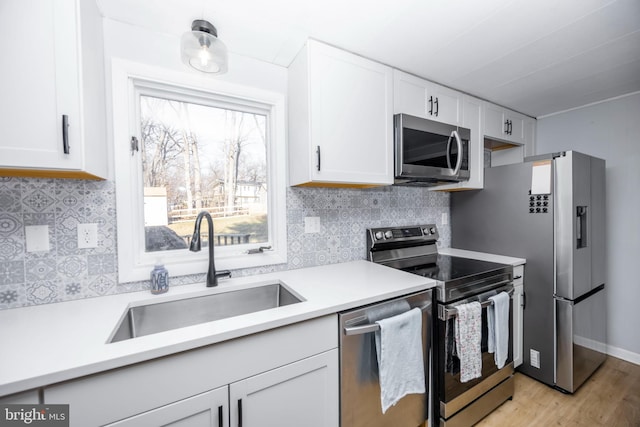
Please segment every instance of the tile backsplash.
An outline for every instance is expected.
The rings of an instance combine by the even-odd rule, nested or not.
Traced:
[[[148,289],[149,281],[118,284],[117,265],[115,189],[112,181],[53,180],[0,177],[0,309],[20,307]],[[298,188],[287,188],[287,226],[288,264],[233,271],[234,277],[356,260],[365,258],[365,229],[372,227],[437,223],[440,233],[440,246],[447,247],[450,242],[450,227],[441,223],[442,213],[449,213],[449,195],[424,188],[398,187],[385,187],[370,189]],[[50,250],[46,252],[26,252],[25,226],[44,225],[48,226]],[[78,223],[96,223],[98,227],[98,248],[87,249],[77,248],[77,227]],[[304,217],[319,216],[321,223],[321,233],[304,234]],[[205,273],[169,278],[172,286],[204,281]]]

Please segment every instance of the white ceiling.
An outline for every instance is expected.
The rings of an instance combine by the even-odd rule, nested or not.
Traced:
[[[311,37],[417,75],[536,117],[545,115],[640,90],[640,0],[290,0],[96,0],[105,17],[162,32],[179,35],[189,30],[193,19],[206,19],[213,23],[230,51],[287,67],[307,39]]]

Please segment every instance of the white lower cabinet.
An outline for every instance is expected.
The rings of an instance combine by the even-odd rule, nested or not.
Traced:
[[[190,427],[228,427],[228,387],[224,386],[156,409],[104,426],[107,427],[149,427],[153,426]]]
[[[513,355],[514,367],[517,367],[523,363],[523,322],[524,300],[524,266],[522,265],[514,267],[514,285],[513,308],[513,331],[512,335],[513,339]]]
[[[52,385],[44,388],[44,404],[70,404],[70,427],[114,426],[123,427],[153,427],[158,426],[205,427],[301,426],[336,427],[339,420],[338,328],[335,314],[251,335]]]
[[[190,427],[240,427],[267,426],[290,427],[334,427],[338,425],[338,349],[330,351],[259,374],[234,383],[145,412],[123,420],[108,424],[107,427],[149,427],[153,426]]]
[[[39,404],[39,390],[35,389],[0,397],[0,404]]]
[[[339,422],[339,394],[338,349],[334,350],[231,384],[229,389],[231,410],[230,411],[231,426],[253,427],[264,426],[293,427],[336,427]]]

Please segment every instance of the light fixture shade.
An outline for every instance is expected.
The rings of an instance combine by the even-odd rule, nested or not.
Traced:
[[[192,24],[192,31],[183,34],[181,41],[181,56],[183,63],[203,72],[217,74],[221,74],[226,72],[228,68],[228,60],[227,49],[224,43],[217,38],[217,32],[214,26],[207,21],[201,20],[195,20]]]

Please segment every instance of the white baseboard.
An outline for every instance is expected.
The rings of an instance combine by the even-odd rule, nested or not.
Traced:
[[[612,356],[635,364],[640,366],[640,354],[636,353],[623,349],[609,345],[607,347],[607,354]]]

